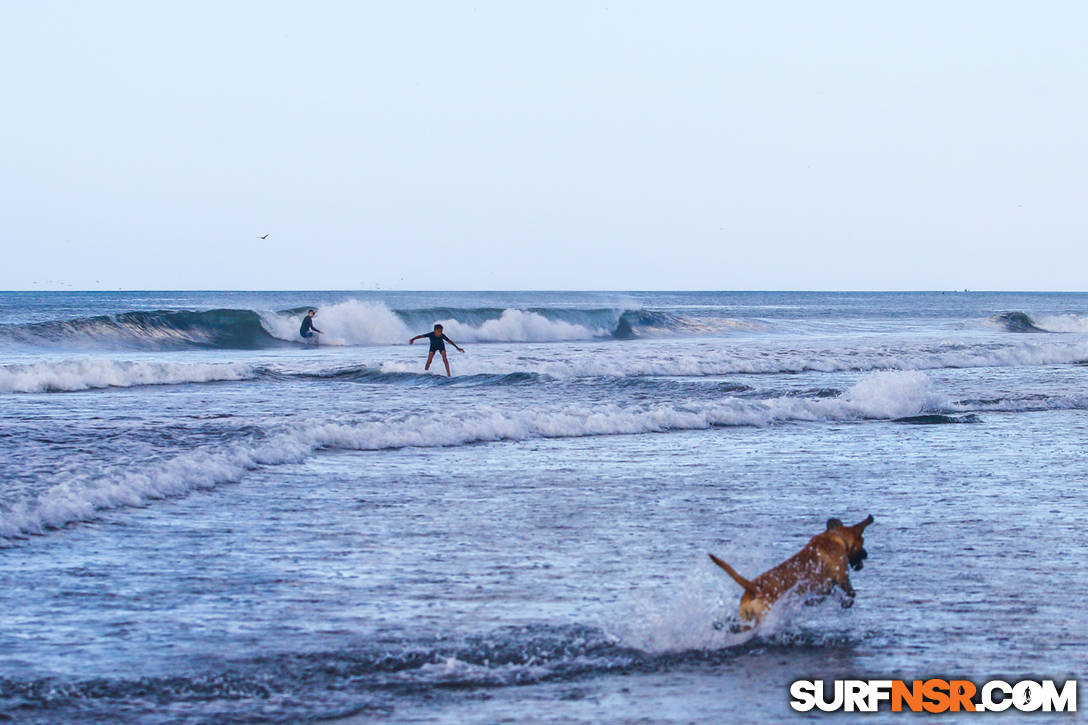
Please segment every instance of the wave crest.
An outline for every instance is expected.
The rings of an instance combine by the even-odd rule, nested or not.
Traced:
[[[1048,332],[1037,326],[1030,316],[1023,312],[1015,311],[1000,314],[991,319],[1007,331],[1021,333],[1029,333]]]
[[[466,342],[549,342],[666,334],[697,329],[683,320],[667,313],[640,310],[553,308],[526,309],[472,308],[442,308],[393,310],[382,303],[353,300],[313,308],[319,311],[314,323],[325,332],[319,342],[336,345],[385,345],[402,343],[415,334],[430,330],[435,322],[443,324],[449,337]],[[35,347],[80,347],[104,349],[171,350],[191,348],[233,349],[259,349],[303,342],[298,333],[308,307],[277,311],[238,309],[133,311],[68,320],[0,325],[0,342]]]
[[[606,336],[612,333],[607,329],[600,327],[594,329],[559,319],[550,321],[542,313],[512,309],[505,309],[499,319],[488,320],[476,328],[459,323],[455,318],[442,322],[448,335],[455,339],[460,338],[470,342],[544,342],[578,340],[583,340]]]
[[[84,347],[106,349],[135,349],[168,350],[193,348],[259,349],[279,344],[262,326],[260,316],[252,310],[215,309],[204,311],[134,311],[61,321],[0,325],[0,340],[37,347]]]
[[[406,342],[412,335],[404,321],[383,304],[350,300],[344,302],[319,308],[314,320],[315,325],[325,333],[320,340],[322,344],[345,345],[369,345],[390,344]],[[273,337],[285,341],[300,342],[299,329],[308,307],[286,312],[268,312],[260,314],[260,320],[266,331]]]
[[[242,380],[254,377],[257,372],[247,365],[236,363],[178,363],[149,361],[133,362],[93,359],[44,361],[28,364],[13,364],[0,366],[0,393],[66,392],[100,388]]]
[[[71,522],[96,518],[98,510],[141,505],[149,500],[173,496],[235,480],[257,467],[302,461],[321,448],[365,451],[413,447],[445,447],[487,442],[541,438],[601,436],[704,429],[727,426],[765,425],[793,421],[886,419],[942,411],[947,405],[933,393],[924,374],[912,371],[869,375],[839,398],[798,398],[789,396],[759,400],[730,397],[694,406],[661,404],[623,407],[615,405],[553,407],[511,412],[483,405],[444,420],[414,414],[397,420],[299,423],[293,430],[277,432],[260,441],[186,452],[155,467],[138,471],[124,470],[81,484],[65,481],[28,500],[19,501],[0,514],[0,536],[13,537],[59,527]]]

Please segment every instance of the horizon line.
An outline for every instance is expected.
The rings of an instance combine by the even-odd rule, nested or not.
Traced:
[[[478,293],[670,293],[776,293],[883,294],[977,293],[996,294],[1086,294],[1088,290],[1032,289],[947,289],[834,289],[830,288],[820,289],[714,289],[680,288],[632,289],[614,288],[610,289],[566,288],[478,289],[380,289],[298,288],[288,289],[264,288],[138,288],[121,287],[107,289],[99,288],[91,289],[59,288],[37,289],[29,288],[0,290],[0,294],[21,293],[125,293],[169,292],[294,293],[359,293],[370,294],[393,293],[403,294],[414,293],[451,293],[455,294]]]

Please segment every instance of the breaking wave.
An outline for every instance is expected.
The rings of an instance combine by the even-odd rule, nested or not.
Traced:
[[[1073,333],[1088,334],[1088,316],[1072,313],[1067,313],[1031,316],[1023,311],[1012,311],[999,314],[993,317],[989,318],[988,322],[1010,332],[1021,333]]]
[[[235,363],[179,363],[163,361],[130,362],[95,358],[77,358],[0,366],[0,393],[57,392],[102,388],[249,380],[338,380],[380,384],[428,385],[503,385],[575,378],[613,378],[617,385],[631,384],[632,378],[783,374],[813,372],[860,372],[1082,364],[1088,359],[1088,342],[1079,336],[1031,337],[1011,343],[985,343],[973,345],[958,343],[797,350],[708,345],[679,352],[654,349],[629,350],[623,354],[544,355],[505,360],[467,355],[456,360],[458,376],[451,379],[421,372],[421,360],[389,360],[315,370],[304,368],[314,361],[303,361],[303,369],[292,369],[293,363],[265,367]]]
[[[240,479],[248,471],[264,466],[303,461],[320,449],[375,450],[413,447],[443,447],[498,441],[633,434],[704,429],[723,426],[757,426],[794,421],[837,421],[898,418],[944,411],[949,404],[932,390],[929,378],[921,372],[885,372],[868,375],[837,398],[800,398],[789,396],[766,399],[729,398],[702,404],[621,406],[611,405],[550,407],[514,412],[483,405],[447,419],[415,415],[391,419],[301,424],[257,440],[213,448],[197,448],[145,469],[121,469],[88,481],[66,480],[30,499],[21,500],[0,511],[0,536],[11,537],[39,533],[77,521],[94,519],[101,510],[135,506]]]
[[[559,308],[519,309],[483,308],[441,308],[393,310],[380,303],[350,300],[320,308],[315,324],[325,332],[320,343],[338,345],[376,345],[402,343],[415,334],[429,331],[436,322],[444,325],[447,336],[463,342],[547,342],[607,338],[626,339],[643,335],[670,334],[694,327],[675,315],[645,310]],[[195,349],[258,349],[303,343],[297,332],[308,307],[278,311],[240,309],[132,311],[67,320],[0,325],[0,343],[42,347],[158,350]]]
[[[1044,316],[1039,317],[1038,324],[1047,331],[1088,334],[1088,316],[1067,313],[1058,315]]]
[[[482,373],[451,378],[434,374],[385,370],[361,365],[313,371],[287,371],[277,368],[235,363],[179,363],[163,361],[129,361],[92,358],[71,359],[20,364],[0,365],[0,393],[58,393],[110,388],[258,380],[308,380],[347,381],[396,385],[432,386],[455,385],[459,386],[482,385],[506,386],[538,382],[548,378],[532,372]]]
[[[1016,311],[999,314],[991,319],[1007,331],[1021,333],[1034,333],[1047,332],[1048,330],[1039,327],[1027,313]]]
[[[39,347],[71,347],[167,350],[194,348],[255,349],[279,344],[262,325],[260,314],[251,310],[217,309],[204,311],[136,311],[59,321],[0,325],[0,341]]]
[[[75,359],[59,361],[42,361],[26,364],[13,364],[0,366],[0,393],[64,392],[113,387],[129,387],[143,385],[161,385],[243,380],[253,378],[257,373],[248,365],[236,363],[181,363],[150,361],[134,362],[93,359]]]

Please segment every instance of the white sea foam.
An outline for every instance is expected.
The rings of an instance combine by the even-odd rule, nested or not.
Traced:
[[[1048,316],[1042,316],[1036,319],[1037,326],[1045,330],[1054,332],[1083,333],[1088,334],[1088,316],[1069,313],[1065,314]]]
[[[477,327],[462,323],[454,319],[440,321],[447,336],[458,341],[473,342],[544,342],[578,340],[585,340],[610,334],[609,330],[601,328],[594,330],[584,326],[559,320],[550,320],[535,312],[513,309],[505,309],[499,319],[488,320]]]
[[[321,307],[314,321],[316,327],[325,333],[320,340],[321,344],[344,345],[371,345],[403,343],[413,334],[401,319],[383,303],[349,300],[337,304]],[[296,342],[300,340],[299,331],[304,313],[292,314],[266,312],[261,314],[261,322],[268,334],[280,339]]]
[[[865,377],[846,392],[840,400],[852,407],[863,417],[871,418],[902,417],[916,415],[927,409],[931,410],[945,407],[948,403],[933,392],[930,379],[924,373],[916,371],[899,371],[895,372],[879,372]]]
[[[440,661],[423,664],[417,668],[401,670],[396,676],[401,680],[457,683],[463,685],[469,683],[480,685],[486,684],[498,686],[543,679],[553,672],[546,664],[521,663],[487,664],[477,664],[463,661],[455,657],[446,657]]]
[[[701,552],[693,553],[699,564],[664,588],[658,584],[647,586],[635,593],[602,625],[607,634],[622,644],[650,653],[671,653],[695,650],[715,650],[743,645],[758,636],[763,641],[791,641],[799,635],[810,641],[813,633],[802,630],[802,623],[825,618],[828,625],[844,616],[837,596],[831,595],[818,607],[805,606],[807,598],[788,592],[773,605],[757,626],[753,627],[739,621],[738,606],[743,591]],[[778,562],[766,561],[757,566],[741,567],[753,576]],[[837,635],[821,627],[815,637]],[[724,557],[738,563],[729,553]]]
[[[248,469],[303,460],[319,449],[374,450],[409,447],[440,447],[492,441],[647,433],[738,425],[765,425],[796,420],[842,420],[896,417],[920,413],[942,405],[921,372],[890,372],[866,377],[840,398],[814,399],[787,397],[764,400],[724,399],[704,404],[628,406],[564,406],[512,412],[489,406],[478,406],[439,421],[430,416],[409,416],[394,420],[355,422],[303,423],[265,439],[261,444],[238,444],[217,449],[197,449],[141,471],[118,471],[91,481],[58,484],[32,500],[18,502],[0,516],[0,537],[40,532],[74,521],[92,519],[99,510],[139,505],[152,500],[239,479]]]
[[[736,622],[737,596],[729,587],[732,581],[716,575],[705,556],[699,553],[700,566],[666,589],[646,588],[633,594],[605,627],[607,633],[623,644],[650,653],[680,652],[690,650],[714,650],[741,645],[754,636],[754,632],[732,632],[730,626]]]
[[[344,345],[371,345],[398,344],[425,330],[410,329],[399,316],[382,303],[351,300],[320,308],[314,324],[326,334],[320,339],[321,344]],[[435,320],[444,326],[446,335],[458,342],[545,342],[588,339],[609,334],[609,329],[595,329],[561,320],[551,320],[536,312],[514,309],[505,309],[499,318],[487,320],[477,325],[452,319]],[[261,314],[262,325],[270,335],[283,340],[299,341],[299,329],[303,315],[266,312]]]
[[[76,521],[91,520],[102,510],[140,506],[151,500],[181,495],[196,489],[209,488],[219,483],[237,480],[247,471],[262,465],[272,465],[302,460],[314,450],[313,445],[291,436],[280,435],[262,444],[250,447],[238,445],[221,452],[208,449],[199,449],[181,454],[165,462],[139,470],[123,470],[88,481],[67,481],[54,486],[30,500],[16,502],[9,510],[0,515],[0,536],[8,537],[41,532]]]
[[[248,365],[232,363],[181,363],[150,361],[133,362],[86,358],[18,364],[0,365],[0,393],[75,391],[96,388],[238,380],[253,377],[255,371]]]

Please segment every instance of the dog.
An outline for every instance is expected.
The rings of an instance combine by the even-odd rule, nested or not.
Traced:
[[[864,547],[863,532],[874,520],[871,513],[866,519],[852,526],[846,526],[837,518],[828,519],[825,531],[815,536],[795,555],[752,580],[745,579],[727,563],[712,554],[708,554],[711,560],[725,571],[745,590],[739,605],[739,618],[749,629],[758,626],[764,616],[783,595],[792,591],[809,603],[814,603],[825,599],[837,586],[841,593],[841,603],[844,608],[852,606],[856,594],[849,579],[848,567],[861,570],[868,555]]]

